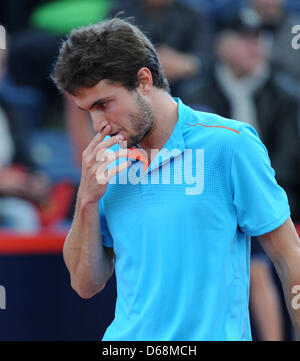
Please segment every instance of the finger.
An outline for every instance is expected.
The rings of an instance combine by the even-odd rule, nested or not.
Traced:
[[[96,159],[97,162],[106,163],[110,163],[115,160],[121,157],[128,157],[129,150],[127,149],[121,149],[117,151],[113,152],[106,152],[105,149],[99,149],[101,150],[97,152]]]
[[[98,169],[96,173],[96,179],[98,184],[106,184],[115,176],[126,169],[131,165],[131,161],[126,161],[128,162],[123,162],[123,163],[116,166],[108,170],[104,173],[101,167],[99,168]]]
[[[110,163],[121,157],[128,158],[128,156],[129,150],[125,149],[126,150],[121,150],[114,152],[107,152],[104,150],[99,151],[99,154],[97,154],[97,162],[95,162],[90,171],[91,174],[96,174],[97,169],[99,173],[102,168],[103,173],[105,172]],[[110,157],[107,156],[111,155],[110,156]]]
[[[84,158],[83,166],[91,168],[95,164],[95,160],[97,162],[101,162],[101,163],[105,162],[109,163],[121,157],[127,157],[128,150],[127,148],[123,149],[122,148],[122,153],[119,155],[118,151],[114,152],[110,149],[105,149],[107,148],[100,147],[100,151],[98,146],[97,146],[92,153],[87,153]],[[110,154],[113,154],[108,157],[106,157]]]
[[[102,149],[107,149],[120,142],[123,141],[124,137],[121,135],[115,135],[105,140],[100,143],[95,147],[94,152],[95,153],[97,154],[98,151]]]
[[[110,125],[108,124],[107,124],[102,128],[101,132],[104,136],[105,138],[108,134],[109,136],[109,133],[112,129]]]
[[[97,133],[94,137],[90,142],[89,144],[85,150],[86,152],[93,151],[93,150],[98,144],[102,142],[105,137],[105,135],[101,133]]]
[[[106,119],[101,123],[100,124],[99,131],[89,144],[87,148],[87,150],[92,151],[95,147],[96,146],[103,141],[104,138],[108,135],[111,130],[111,127]]]
[[[122,150],[114,152],[100,152],[99,159],[98,163],[93,168],[91,173],[98,172],[99,175],[102,172],[106,177],[106,175],[108,171],[107,167],[118,158],[125,157],[127,158],[128,152],[127,148],[126,150]],[[116,166],[120,165],[121,164],[117,164]]]

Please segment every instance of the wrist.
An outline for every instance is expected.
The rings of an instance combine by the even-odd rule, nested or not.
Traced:
[[[85,195],[78,191],[77,198],[77,207],[84,211],[85,210],[89,208],[98,207],[99,199],[97,199],[93,198],[88,195]]]

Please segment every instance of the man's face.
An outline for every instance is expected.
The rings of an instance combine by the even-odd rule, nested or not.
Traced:
[[[230,33],[223,38],[219,43],[217,47],[217,52],[220,59],[225,63],[232,69],[235,74],[242,76],[246,76],[252,74],[257,68],[266,58],[267,54],[264,42],[261,36],[252,34]]]
[[[111,136],[118,134],[123,136],[128,148],[138,144],[150,133],[154,125],[154,117],[151,104],[139,93],[138,89],[129,92],[123,85],[117,83],[113,83],[106,80],[102,80],[97,84],[90,88],[79,88],[77,96],[70,95],[74,102],[79,108],[89,111],[92,119],[94,128],[96,132],[104,132]]]

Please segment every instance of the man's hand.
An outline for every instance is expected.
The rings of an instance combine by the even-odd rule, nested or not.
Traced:
[[[115,256],[113,250],[102,245],[102,241],[100,217],[98,202],[106,191],[110,179],[130,165],[130,162],[126,161],[120,165],[107,169],[111,162],[121,157],[126,157],[129,149],[123,149],[116,152],[105,152],[113,145],[123,141],[123,137],[120,135],[114,136],[104,140],[111,130],[110,126],[104,120],[101,132],[96,135],[89,144],[83,153],[82,164],[82,175],[77,197],[76,207],[71,229],[65,241],[63,252],[64,259],[71,276],[71,284],[74,290],[83,298],[90,298],[102,290],[106,283],[113,273]]]
[[[122,141],[123,139],[122,135],[114,136],[104,141],[104,139],[108,133],[104,131],[102,133],[98,133],[92,140],[83,153],[82,164],[82,173],[80,186],[78,192],[78,196],[83,204],[94,203],[99,201],[106,192],[109,181],[116,175],[130,166],[131,162],[127,161],[119,165],[107,170],[108,165],[113,161],[121,157],[126,157],[128,153],[128,149],[124,149],[114,152],[106,152],[110,147]]]
[[[157,50],[160,61],[162,64],[165,73],[167,77],[170,82],[176,81],[189,76],[196,74],[199,69],[199,62],[201,61],[191,54],[186,54],[178,51],[165,45],[160,45]]]

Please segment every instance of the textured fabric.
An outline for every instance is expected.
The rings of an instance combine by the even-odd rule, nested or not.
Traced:
[[[179,119],[168,142],[150,165],[146,172],[142,174],[143,164],[139,161],[135,162],[109,185],[106,193],[100,202],[101,223],[104,246],[113,247],[116,257],[115,269],[117,282],[117,300],[114,320],[106,331],[102,340],[251,340],[248,308],[250,248],[250,237],[272,231],[284,223],[290,215],[288,202],[284,191],[276,183],[266,150],[252,127],[244,123],[223,118],[213,114],[193,111],[178,100]],[[139,175],[141,181],[134,184],[123,181],[131,177],[135,180],[134,174]]]

